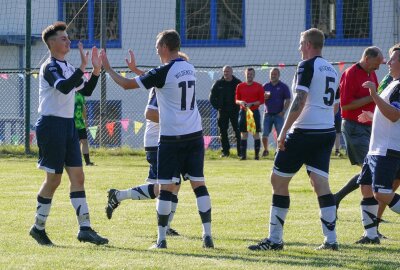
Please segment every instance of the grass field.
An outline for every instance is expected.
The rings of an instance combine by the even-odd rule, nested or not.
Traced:
[[[47,232],[56,246],[51,248],[38,246],[28,234],[29,229],[33,222],[36,205],[36,195],[43,178],[44,173],[36,168],[36,158],[1,154],[0,159],[0,179],[2,186],[0,201],[1,218],[0,227],[0,269],[284,269],[400,269],[400,218],[388,209],[384,217],[389,222],[381,225],[381,232],[390,239],[383,240],[381,246],[361,246],[353,244],[362,234],[359,205],[360,197],[359,190],[350,194],[341,205],[337,227],[340,252],[314,250],[323,240],[317,200],[310,186],[304,167],[291,182],[291,205],[285,225],[285,250],[278,252],[252,252],[247,250],[247,246],[267,236],[271,198],[269,179],[273,159],[239,161],[235,158],[219,159],[216,152],[208,152],[205,167],[205,173],[212,202],[213,230],[215,250],[204,250],[201,246],[201,226],[194,195],[188,183],[184,184],[179,195],[179,203],[173,226],[183,236],[168,238],[168,250],[147,250],[156,238],[156,224],[155,201],[124,201],[115,212],[112,220],[107,219],[104,210],[106,202],[106,191],[111,187],[122,189],[141,184],[147,175],[148,166],[142,153],[137,155],[112,155],[98,154],[92,158],[98,166],[84,168],[86,176],[86,189],[93,228],[111,240],[109,245],[99,247],[78,242],[76,238],[78,227],[74,212],[69,200],[68,180],[64,175],[62,183],[55,195],[51,212],[47,222]],[[353,175],[358,171],[358,167],[350,166],[347,158],[340,159],[333,157],[331,165],[331,175],[330,179],[332,190],[336,191]]]

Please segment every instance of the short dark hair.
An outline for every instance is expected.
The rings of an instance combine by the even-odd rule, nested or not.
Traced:
[[[58,21],[46,27],[42,32],[42,39],[45,44],[49,47],[48,42],[47,42],[49,38],[56,35],[57,33],[57,31],[65,31],[67,27],[66,23],[61,21]]]
[[[393,52],[397,51],[400,51],[400,43],[398,43],[396,44],[389,49],[389,54],[390,56]],[[400,56],[399,54],[399,59],[398,59],[400,62]]]
[[[179,33],[175,30],[164,30],[157,35],[157,39],[160,45],[165,45],[168,47],[169,51],[179,51],[180,49],[181,42]]]
[[[252,67],[247,67],[246,69],[247,73],[249,71],[254,71],[255,73],[255,69]]]

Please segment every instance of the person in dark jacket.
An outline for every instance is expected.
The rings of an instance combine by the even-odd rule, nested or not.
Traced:
[[[232,67],[228,66],[223,66],[223,77],[215,82],[212,87],[209,99],[211,104],[218,112],[218,124],[220,135],[221,142],[222,146],[222,152],[221,157],[228,157],[230,154],[230,146],[228,136],[229,120],[231,124],[236,138],[237,152],[240,157],[240,134],[238,126],[238,118],[239,106],[235,102],[235,95],[236,87],[241,81],[233,75],[233,71]]]

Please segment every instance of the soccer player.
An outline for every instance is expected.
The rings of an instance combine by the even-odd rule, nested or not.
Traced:
[[[93,67],[93,72],[88,82],[83,79],[85,68],[88,62],[89,52],[84,53],[82,43],[78,45],[81,58],[81,65],[77,70],[64,59],[70,50],[70,42],[66,30],[66,24],[62,22],[57,22],[43,29],[42,38],[50,52],[50,58],[41,66],[39,76],[39,105],[38,112],[40,116],[36,124],[36,130],[39,153],[38,168],[43,169],[46,173],[45,179],[38,193],[37,201],[36,220],[30,231],[30,235],[41,245],[53,245],[45,230],[46,221],[50,211],[53,196],[60,183],[64,167],[68,174],[70,182],[70,199],[75,211],[80,228],[77,237],[79,241],[88,242],[100,245],[107,244],[109,240],[97,234],[91,227],[88,208],[84,186],[84,176],[78,136],[74,121],[74,100],[76,91],[89,96],[96,86],[100,72],[102,63],[97,48],[93,47],[91,60]]]
[[[159,194],[159,184],[157,184],[157,152],[159,133],[159,118],[158,107],[155,89],[153,87],[149,92],[148,103],[145,110],[146,126],[144,136],[144,143],[146,154],[146,158],[150,165],[149,170],[149,174],[145,184],[125,190],[110,189],[108,192],[108,202],[106,208],[106,212],[108,219],[112,218],[113,211],[118,207],[121,201],[129,199],[136,200],[142,200],[155,199]],[[181,183],[177,183],[174,188],[171,202],[171,213],[169,217],[168,224],[167,235],[174,236],[179,236],[178,232],[170,227],[170,224],[176,211],[178,203],[178,194]],[[136,62],[133,52],[129,49],[130,59],[127,63],[129,68],[138,75],[142,75],[144,72],[136,67]],[[180,56],[186,60],[189,58],[184,54],[180,52]]]
[[[398,173],[400,166],[400,80],[400,44],[397,44],[391,48],[390,60],[388,61],[389,71],[394,80],[378,95],[376,85],[373,81],[368,81],[363,84],[364,87],[369,89],[370,95],[376,105],[373,115],[371,139],[367,156],[364,162],[358,182],[360,185],[363,198],[361,202],[361,207],[362,221],[364,228],[364,235],[355,243],[360,244],[380,244],[377,227],[378,202],[388,205],[391,210],[400,214],[400,195],[394,192],[394,179],[398,178]],[[362,122],[371,121],[368,115],[373,113],[364,111],[358,119]]]
[[[299,50],[301,51],[303,61],[299,63],[294,80],[293,89],[296,93],[295,97],[291,105],[290,111],[278,138],[278,151],[274,161],[273,171],[271,175],[271,181],[273,189],[273,195],[270,216],[269,236],[258,244],[249,246],[249,250],[281,250],[285,246],[282,240],[283,232],[283,227],[290,203],[288,186],[291,179],[301,167],[305,164],[312,185],[317,195],[320,208],[320,217],[322,225],[322,230],[325,237],[324,243],[316,249],[325,249],[338,250],[335,227],[336,221],[336,208],[334,198],[330,190],[328,179],[330,156],[335,139],[334,118],[334,111],[337,110],[339,97],[338,88],[338,74],[331,64],[321,56],[324,43],[324,35],[322,31],[313,28],[301,33]]]
[[[156,48],[162,65],[132,79],[125,78],[118,74],[111,68],[104,50],[100,51],[104,67],[114,81],[125,89],[135,89],[141,87],[148,89],[156,86],[156,92],[160,118],[160,135],[158,149],[158,169],[157,182],[161,185],[160,192],[157,200],[158,236],[156,244],[150,248],[167,248],[166,235],[168,220],[171,210],[172,191],[175,185],[180,179],[180,173],[184,174],[190,181],[197,199],[197,204],[203,227],[203,248],[213,248],[214,246],[211,234],[211,200],[204,179],[204,143],[202,131],[201,118],[197,106],[195,92],[196,79],[194,66],[179,57],[180,35],[174,30],[165,30],[157,35]]]

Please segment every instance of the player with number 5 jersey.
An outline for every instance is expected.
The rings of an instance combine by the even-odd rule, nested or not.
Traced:
[[[158,149],[158,169],[157,182],[161,185],[156,207],[158,223],[158,236],[156,244],[151,247],[157,249],[167,248],[166,233],[171,208],[172,192],[176,184],[180,179],[180,172],[184,175],[185,179],[189,179],[196,197],[198,210],[201,218],[203,229],[202,239],[204,248],[214,248],[211,232],[211,200],[204,179],[204,143],[200,115],[197,107],[195,94],[196,74],[194,67],[179,56],[180,36],[175,30],[165,30],[157,35],[156,44],[156,49],[162,65],[132,79],[125,78],[115,72],[111,67],[104,49],[101,53],[104,68],[115,82],[126,89],[134,89],[142,87],[149,89],[155,87],[159,109],[159,115],[160,135]]]
[[[295,97],[291,105],[289,113],[278,138],[278,149],[274,162],[274,166],[271,178],[273,193],[272,203],[270,214],[269,236],[257,244],[249,246],[249,250],[280,250],[284,248],[283,237],[283,226],[290,206],[289,183],[293,176],[305,165],[312,185],[317,196],[320,209],[320,218],[325,241],[316,249],[338,250],[338,246],[335,227],[336,223],[336,208],[335,201],[330,189],[328,180],[330,157],[336,134],[334,127],[334,115],[338,108],[338,76],[331,64],[322,57],[322,50],[324,43],[324,35],[322,31],[313,28],[301,33],[299,48],[303,61],[299,63],[294,79],[293,88],[295,92]]]

